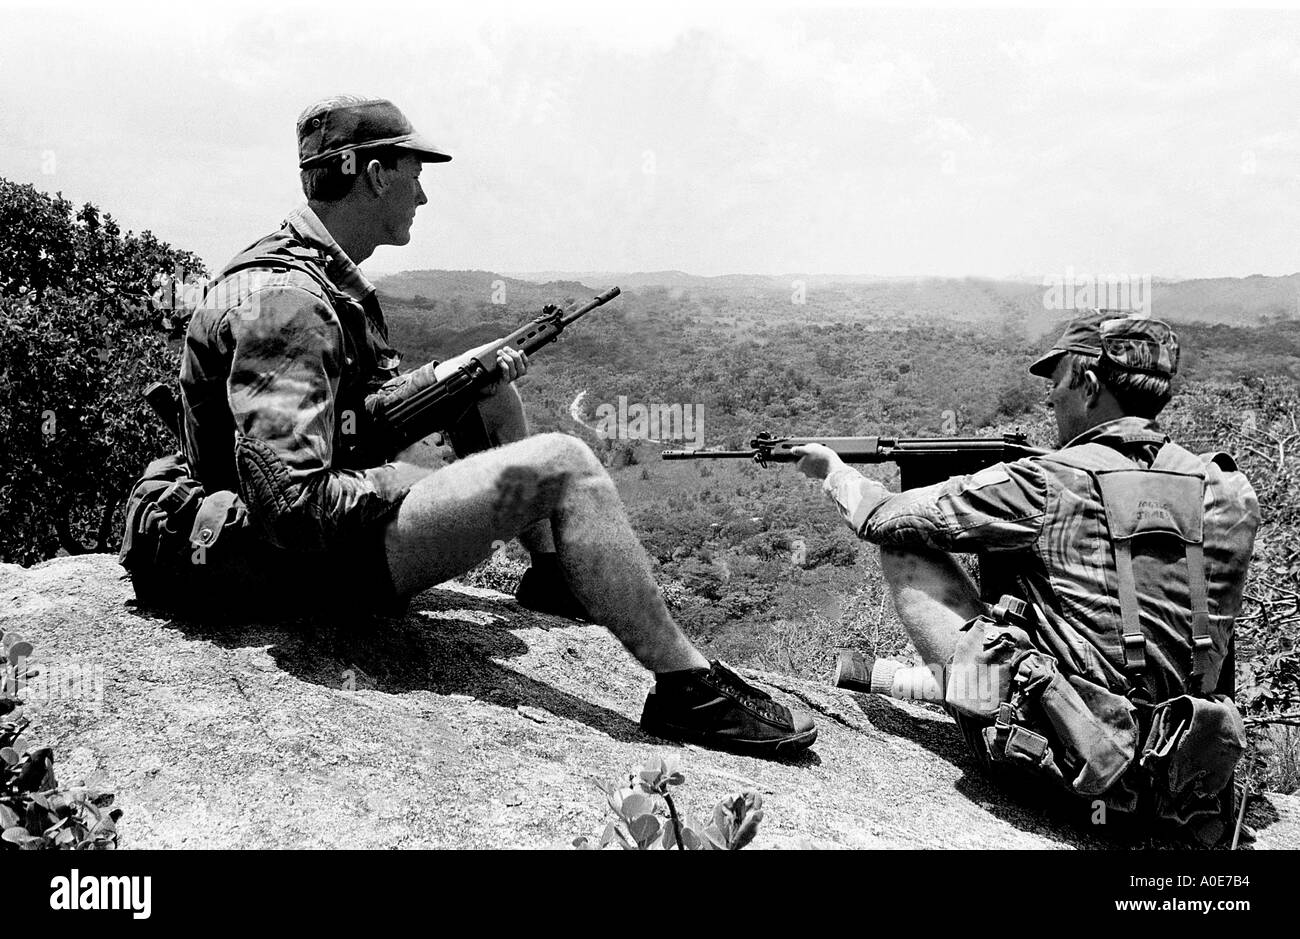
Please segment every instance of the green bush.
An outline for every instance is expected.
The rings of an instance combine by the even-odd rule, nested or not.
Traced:
[[[172,445],[139,395],[150,381],[175,378],[182,317],[162,287],[165,276],[199,277],[207,272],[195,255],[173,249],[150,234],[123,233],[111,216],[88,204],[77,210],[66,200],[0,179],[0,440],[0,560],[30,565],[58,553],[115,550],[120,538],[120,509],[131,484],[146,462]]]
[[[0,630],[0,829],[0,848],[30,850],[53,849],[82,850],[105,850],[117,847],[117,823],[122,810],[113,808],[114,795],[78,785],[60,789],[53,771],[54,755],[50,747],[29,747],[22,735],[28,724],[21,711],[22,702],[17,696],[24,683],[38,673],[27,665],[33,646],[14,633]]]

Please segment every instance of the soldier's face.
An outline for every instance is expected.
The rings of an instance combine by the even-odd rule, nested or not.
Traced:
[[[1088,410],[1088,391],[1086,381],[1075,388],[1070,388],[1071,366],[1063,355],[1057,362],[1051,380],[1051,387],[1047,395],[1046,404],[1053,412],[1058,432],[1058,445],[1063,446],[1078,435],[1089,429],[1090,421]]]
[[[417,156],[404,156],[399,159],[395,170],[387,174],[389,184],[384,192],[381,204],[383,215],[383,244],[404,245],[410,243],[411,229],[417,209],[428,202],[420,181],[423,164]]]

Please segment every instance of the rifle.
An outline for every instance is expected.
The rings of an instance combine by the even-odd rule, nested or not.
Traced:
[[[567,315],[558,307],[548,306],[535,319],[488,346],[456,372],[396,403],[385,411],[387,431],[384,448],[389,457],[435,432],[444,432],[461,418],[478,399],[478,392],[496,380],[497,352],[510,345],[530,356],[546,345],[556,340],[566,328],[593,310],[619,295],[621,288],[613,287]]]
[[[143,396],[151,408],[179,444],[183,442],[181,431],[183,418],[181,406],[171,385],[163,382],[156,381],[149,384],[143,392]]]
[[[661,456],[666,460],[705,459],[750,459],[764,467],[771,463],[794,463],[799,457],[791,451],[796,447],[813,443],[825,445],[835,451],[846,464],[898,463],[900,470],[902,489],[911,489],[933,484],[957,475],[967,475],[1000,462],[1010,461],[1049,452],[1029,445],[1023,433],[1006,434],[999,438],[967,438],[945,437],[919,438],[857,437],[777,437],[765,431],[752,439],[749,450],[663,450]]]

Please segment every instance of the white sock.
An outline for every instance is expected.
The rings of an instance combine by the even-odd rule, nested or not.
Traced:
[[[871,691],[877,693],[904,700],[920,700],[939,701],[943,700],[943,690],[934,669],[926,665],[907,667],[896,661],[881,659],[877,659],[871,672]]]

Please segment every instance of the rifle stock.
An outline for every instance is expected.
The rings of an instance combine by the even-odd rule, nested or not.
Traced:
[[[143,396],[156,415],[169,431],[178,444],[184,443],[181,433],[182,409],[171,386],[163,382],[156,381],[149,384],[143,392]]]

